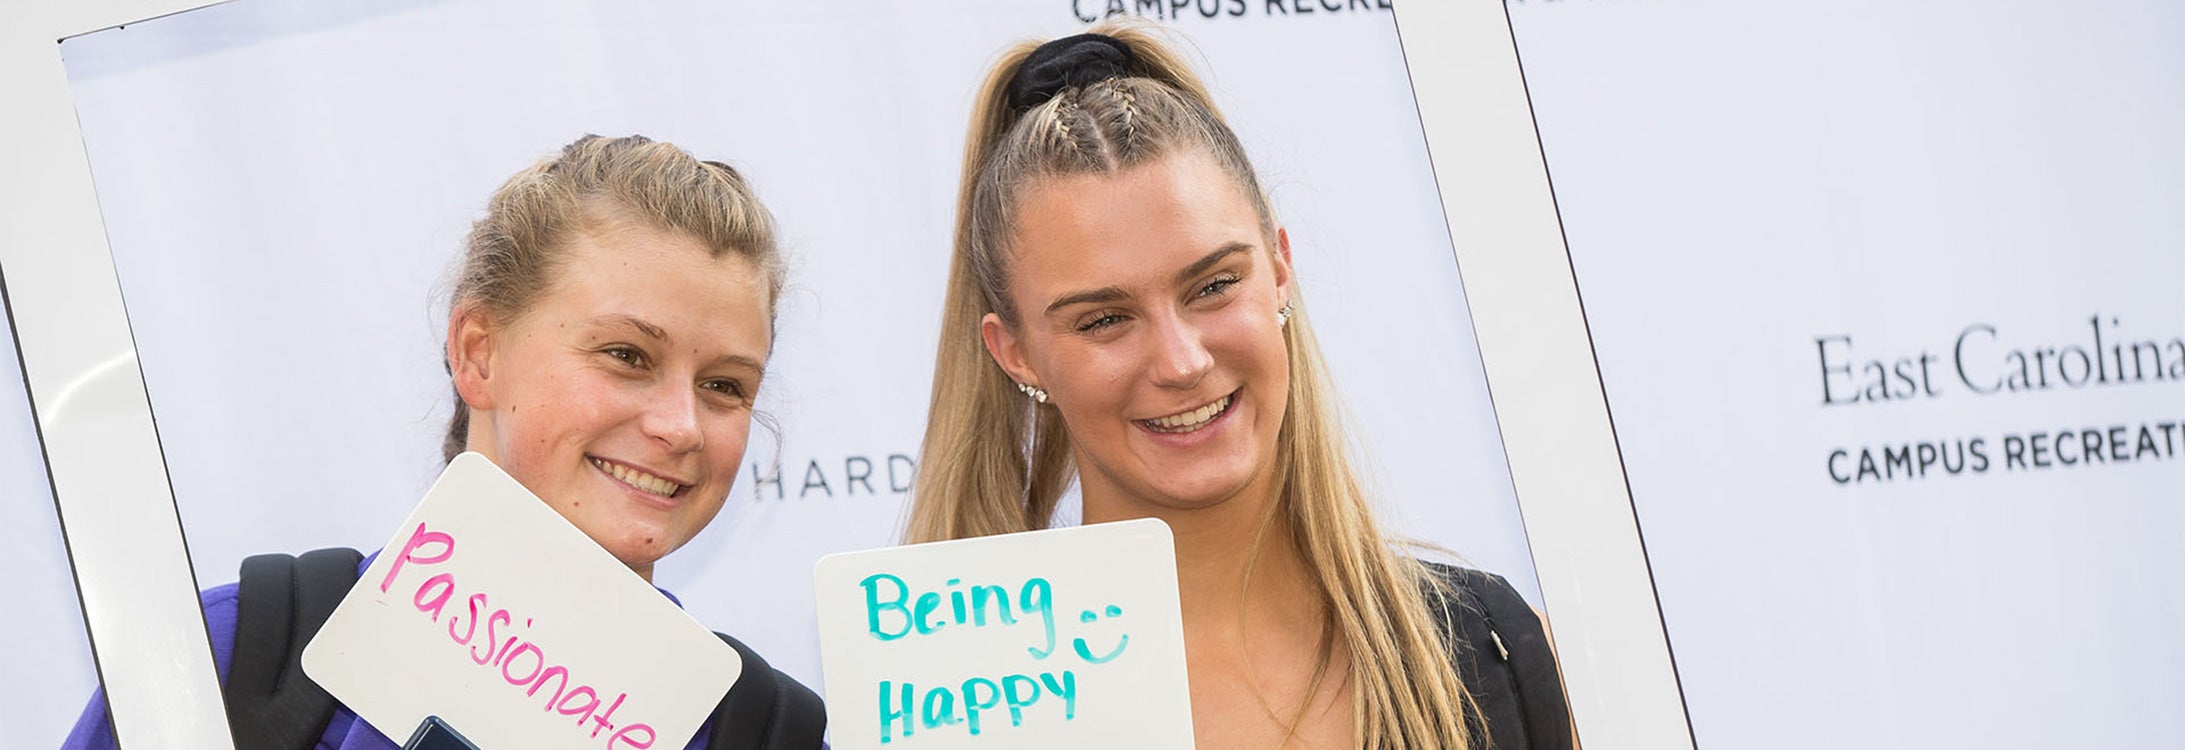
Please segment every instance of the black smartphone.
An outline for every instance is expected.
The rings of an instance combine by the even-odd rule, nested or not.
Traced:
[[[404,750],[479,750],[476,746],[461,735],[437,716],[428,716],[417,728],[407,742],[403,745]]]

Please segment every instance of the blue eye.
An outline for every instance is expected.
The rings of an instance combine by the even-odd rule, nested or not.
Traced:
[[[1078,326],[1077,330],[1081,332],[1090,332],[1105,328],[1122,322],[1124,316],[1113,313],[1108,313],[1086,322]]]
[[[1230,288],[1239,282],[1238,278],[1226,276],[1214,280],[1201,287],[1197,296],[1202,297],[1208,297],[1217,296],[1227,292]]]

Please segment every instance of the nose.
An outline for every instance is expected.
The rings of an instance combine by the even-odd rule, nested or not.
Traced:
[[[1154,350],[1150,376],[1160,387],[1187,390],[1196,387],[1213,366],[1212,355],[1203,344],[1203,332],[1174,312],[1155,317],[1153,328],[1154,336]]]
[[[704,437],[699,421],[699,396],[688,386],[679,387],[671,382],[664,387],[654,389],[640,419],[640,427],[644,434],[675,454],[693,452],[703,447]]]

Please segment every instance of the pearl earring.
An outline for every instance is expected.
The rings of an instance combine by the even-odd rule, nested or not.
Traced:
[[[1292,303],[1286,301],[1283,307],[1277,311],[1278,327],[1285,327],[1292,315]]]
[[[1040,388],[1019,382],[1017,385],[1020,391],[1037,403],[1043,404],[1048,400],[1048,396],[1047,392]]]

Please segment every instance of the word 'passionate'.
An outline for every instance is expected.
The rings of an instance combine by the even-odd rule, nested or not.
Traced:
[[[424,580],[412,596],[416,610],[429,615],[436,625],[445,617],[448,637],[456,646],[469,646],[466,658],[482,667],[496,670],[505,684],[522,689],[526,700],[537,698],[551,681],[553,686],[541,709],[573,717],[579,732],[590,722],[590,740],[607,731],[606,749],[622,747],[643,750],[653,746],[657,732],[648,724],[632,722],[616,726],[612,717],[628,697],[626,692],[617,692],[611,702],[602,700],[608,691],[581,684],[570,686],[573,680],[566,666],[551,663],[543,648],[515,633],[514,616],[508,609],[490,608],[488,593],[472,593],[466,600],[468,615],[444,612],[457,591],[454,575],[443,571]],[[407,565],[430,566],[448,562],[454,554],[455,538],[446,532],[430,531],[420,522],[378,586],[386,594]],[[485,632],[484,641],[473,645],[482,621]],[[532,628],[533,619],[523,619],[523,628]]]

